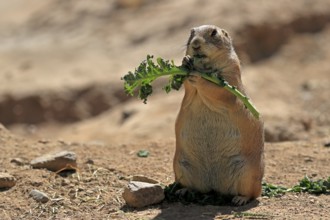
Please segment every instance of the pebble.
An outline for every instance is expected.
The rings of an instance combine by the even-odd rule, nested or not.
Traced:
[[[47,154],[34,159],[30,163],[30,165],[34,168],[44,168],[55,172],[65,168],[68,168],[65,170],[69,170],[73,168],[77,167],[76,156],[77,155],[73,152],[67,151],[62,151],[57,153],[51,154]]]
[[[160,185],[137,181],[130,181],[127,186],[124,190],[123,195],[122,195],[128,206],[139,208],[158,203],[162,201],[165,198],[164,191]]]
[[[12,158],[10,162],[15,164],[19,166],[22,166],[28,164],[30,163],[25,159],[21,158]]]
[[[10,188],[16,185],[16,181],[15,177],[14,177],[11,175],[7,173],[0,173],[0,188]]]
[[[61,185],[64,186],[66,186],[70,184],[70,180],[63,178],[65,179],[62,179]]]
[[[29,195],[35,200],[38,202],[45,203],[49,201],[49,199],[48,195],[38,190],[32,190]]]
[[[85,163],[88,164],[89,164],[93,165],[94,163],[95,162],[91,159],[89,157]]]
[[[330,142],[326,142],[328,143],[324,143],[324,147],[330,147]]]

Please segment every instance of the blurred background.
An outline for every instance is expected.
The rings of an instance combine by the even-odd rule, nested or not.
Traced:
[[[329,137],[330,110],[330,0],[299,0],[295,1],[283,0],[272,1],[258,0],[244,1],[176,0],[100,0],[96,1],[82,0],[12,0],[0,2],[0,122],[14,133],[33,139],[64,139],[69,141],[86,142],[123,143],[127,142],[174,138],[174,123],[183,95],[183,90],[166,94],[161,90],[163,80],[157,82],[155,91],[146,105],[134,98],[126,96],[123,91],[123,82],[119,79],[128,72],[133,70],[149,54],[173,60],[180,65],[191,28],[205,24],[214,24],[227,30],[232,37],[243,66],[243,82],[254,103],[264,117],[266,141],[273,142]]]

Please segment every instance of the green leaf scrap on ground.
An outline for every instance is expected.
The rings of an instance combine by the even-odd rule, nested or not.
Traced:
[[[329,175],[328,179],[322,180],[322,179],[314,181],[309,178],[306,175],[299,183],[299,184],[293,187],[288,189],[288,192],[306,192],[312,194],[330,194],[330,177]]]
[[[319,194],[330,194],[330,177],[329,175],[328,179],[322,180],[322,179],[314,181],[309,178],[309,177],[305,176],[302,180],[300,180],[299,184],[292,187],[293,188],[288,188],[281,186],[272,185],[272,184],[263,183],[262,188],[262,195],[265,196],[269,197],[280,196],[286,193],[287,192],[297,192],[295,193],[305,192],[318,195]]]
[[[235,218],[252,219],[272,219],[274,216],[267,214],[256,213],[246,212],[235,212],[234,215]]]
[[[157,63],[154,63],[153,56],[148,55],[146,60],[144,61],[136,68],[134,72],[129,72],[121,79],[124,80],[124,89],[126,93],[133,96],[136,90],[138,93],[138,97],[143,100],[144,103],[146,103],[148,97],[152,94],[153,90],[151,83],[158,78],[164,76],[168,76],[169,78],[168,84],[164,86],[164,89],[168,94],[172,89],[179,90],[184,80],[189,74],[192,70],[184,66],[178,66],[174,65],[173,61],[163,60],[165,59],[159,58],[157,59]],[[226,81],[223,78],[219,77],[217,72],[213,73],[200,73],[201,77],[225,89],[230,92],[242,101],[248,110],[257,118],[259,118],[259,113],[249,99],[233,86],[232,86]]]
[[[145,150],[140,150],[139,152],[138,150],[137,156],[140,157],[148,157],[149,155],[149,151]]]
[[[281,196],[287,192],[287,188],[286,188],[282,186],[278,186],[271,184],[263,182],[262,185],[262,196],[272,197],[276,197]]]

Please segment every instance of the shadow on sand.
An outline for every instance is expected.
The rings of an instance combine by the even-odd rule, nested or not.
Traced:
[[[207,205],[203,206],[195,204],[185,205],[179,202],[174,203],[170,203],[164,202],[157,207],[162,211],[158,215],[153,218],[153,220],[210,220],[215,218],[216,216],[222,219],[230,218],[235,213],[239,213],[244,212],[257,206],[258,206],[259,202],[258,200],[254,200],[244,206],[217,206]],[[138,209],[138,210],[130,208],[126,206],[121,208],[125,212],[140,211],[150,209],[150,206],[143,209]]]

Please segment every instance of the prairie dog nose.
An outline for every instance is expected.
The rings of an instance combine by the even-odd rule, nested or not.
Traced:
[[[200,49],[201,45],[201,39],[197,38],[194,38],[191,43],[192,48],[195,50],[196,50]]]

